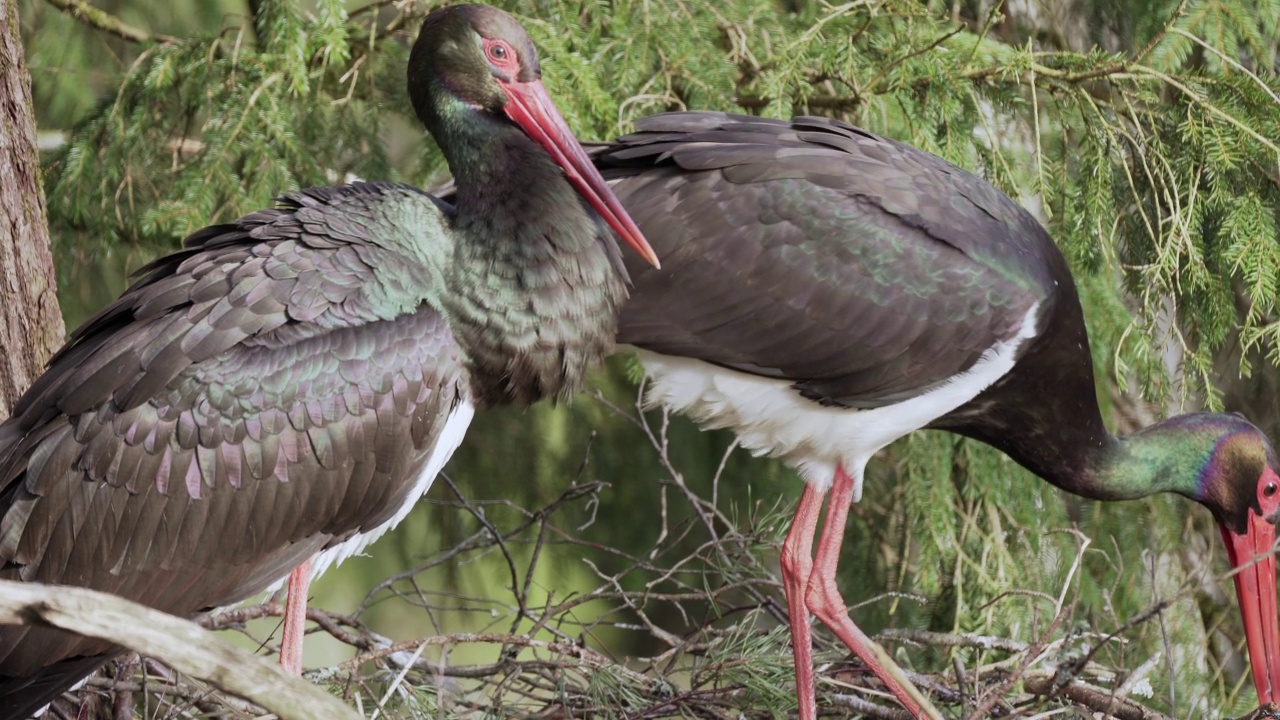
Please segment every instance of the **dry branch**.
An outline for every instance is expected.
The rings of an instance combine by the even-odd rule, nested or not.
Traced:
[[[51,626],[86,636],[101,638],[157,658],[181,672],[207,680],[221,690],[247,699],[285,720],[337,720],[358,718],[350,709],[320,689],[286,672],[275,663],[249,654],[230,645],[227,641],[189,621],[177,618],[106,593],[78,588],[0,581],[0,623]]]
[[[485,501],[442,476],[452,491],[436,502],[462,513],[479,531],[463,530],[451,546],[439,548],[414,568],[387,578],[347,615],[312,607],[307,614],[318,630],[352,649],[354,657],[308,673],[368,714],[376,705],[380,718],[543,717],[659,719],[668,718],[732,718],[764,720],[792,710],[795,703],[785,625],[780,622],[781,591],[772,562],[779,537],[758,530],[778,524],[769,516],[733,517],[715,502],[716,484],[694,483],[668,455],[667,426],[661,414],[642,419],[617,405],[606,405],[637,423],[660,460],[661,487],[672,490],[663,532],[652,548],[629,552],[594,541],[580,519],[599,503],[610,485],[580,470],[575,483],[538,506],[525,507],[505,496]],[[904,643],[954,660],[908,676],[947,717],[1001,718],[1083,713],[1091,717],[1154,720],[1166,717],[1127,696],[1126,672],[1104,665],[1112,656],[1095,651],[1153,619],[1168,598],[1126,618],[1113,618],[1118,631],[1062,629],[1080,624],[1071,573],[1058,594],[1030,594],[1054,608],[1031,642],[994,636],[891,628],[875,638],[892,650]],[[825,632],[816,634],[820,704],[826,717],[902,718],[874,677]],[[469,614],[483,629],[408,639],[384,637],[364,622],[367,609],[390,602],[402,603],[434,619],[443,614]],[[192,717],[239,716],[240,706],[183,684],[180,677],[151,670],[149,684],[125,676],[98,685],[186,704]],[[556,546],[562,557],[568,549],[596,573],[597,587],[566,595],[531,596],[529,579]],[[471,567],[489,555],[505,590],[486,596],[461,594],[417,575],[446,565]],[[267,603],[218,613],[204,620],[206,627],[240,630],[267,647],[272,638],[256,636],[245,622],[281,613],[279,604]],[[600,639],[618,633],[642,637],[655,654],[647,657],[624,654]],[[451,660],[454,647],[470,645],[466,663]],[[1087,543],[1077,547],[1077,563]]]
[[[1024,686],[1028,691],[1038,695],[1051,696],[1060,692],[1073,701],[1107,717],[1113,717],[1119,720],[1171,720],[1168,716],[1146,708],[1131,700],[1118,697],[1104,690],[1084,683],[1074,682],[1061,688],[1054,688],[1054,676],[1045,674],[1034,677],[1027,677],[1024,681]]]
[[[81,0],[47,0],[51,5],[90,27],[102,31],[131,42],[143,43],[154,42],[169,44],[179,42],[176,38],[161,34],[153,34],[130,25],[118,18]]]

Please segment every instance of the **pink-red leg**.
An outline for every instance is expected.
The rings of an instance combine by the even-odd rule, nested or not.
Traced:
[[[790,529],[783,545],[781,557],[781,570],[788,608],[788,616],[793,646],[796,690],[799,709],[799,720],[816,720],[816,702],[812,652],[812,637],[805,597],[813,564],[811,554],[819,515],[825,492],[806,484]]]
[[[311,563],[309,559],[290,574],[283,622],[281,646],[279,660],[283,669],[300,676],[302,669],[303,640],[306,621],[306,610],[311,572]]]
[[[881,681],[914,718],[933,718],[940,717],[929,701],[906,679],[895,665],[891,669],[885,665],[894,665],[853,622],[849,616],[847,606],[836,585],[836,572],[848,514],[854,495],[854,481],[842,467],[838,467],[831,492],[831,496],[805,598],[808,609],[842,641]]]

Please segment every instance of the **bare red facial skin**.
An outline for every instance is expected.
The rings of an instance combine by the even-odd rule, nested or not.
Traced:
[[[504,75],[499,82],[512,82],[518,77],[520,67],[518,55],[514,48],[503,39],[482,39],[482,44],[486,58],[490,64]]]
[[[593,164],[556,108],[540,80],[517,82],[519,63],[514,50],[505,41],[484,39],[484,50],[489,63],[508,78],[499,77],[498,81],[508,99],[505,113],[547,151],[579,192],[621,238],[655,268],[661,267],[656,254]]]
[[[1245,534],[1238,534],[1224,526],[1220,527],[1231,565],[1236,571],[1233,578],[1243,620],[1254,685],[1261,705],[1265,708],[1280,707],[1280,619],[1277,615],[1277,600],[1275,550],[1276,529],[1273,521],[1280,510],[1280,477],[1268,467],[1259,480],[1256,494],[1262,510],[1261,516],[1251,509]]]

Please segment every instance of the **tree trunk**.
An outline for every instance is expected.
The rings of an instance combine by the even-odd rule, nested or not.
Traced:
[[[65,330],[56,294],[56,280],[46,221],[46,205],[41,182],[29,77],[26,69],[19,28],[16,0],[0,0],[0,177],[0,356],[0,420],[7,417],[17,399],[40,373],[46,360],[62,341]]]

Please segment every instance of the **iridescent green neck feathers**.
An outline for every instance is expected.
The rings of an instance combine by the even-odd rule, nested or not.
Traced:
[[[1210,509],[1219,523],[1231,528],[1243,528],[1249,507],[1256,502],[1255,491],[1258,480],[1269,464],[1275,465],[1274,452],[1264,434],[1242,417],[1234,414],[1197,413],[1174,417],[1122,438],[1113,438],[1110,444],[1092,453],[1077,491],[1095,499],[1112,500],[1139,498],[1159,492],[1173,492],[1197,501]]]
[[[475,111],[471,123],[449,122],[448,159],[457,181],[456,241],[452,259],[444,273],[446,293],[440,302],[458,340],[466,351],[475,394],[482,405],[509,403],[529,404],[546,395],[567,399],[576,390],[588,370],[612,352],[619,310],[627,295],[621,260],[610,231],[585,204],[546,153],[513,124]]]

